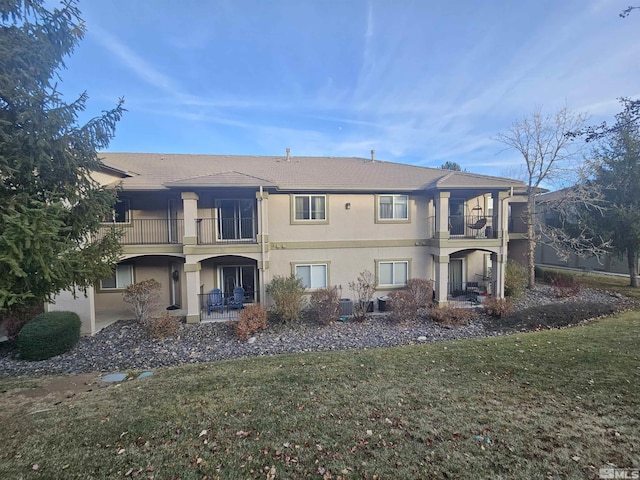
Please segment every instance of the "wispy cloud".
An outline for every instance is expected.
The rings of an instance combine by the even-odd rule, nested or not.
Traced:
[[[166,93],[180,97],[184,97],[180,93],[177,83],[173,78],[163,73],[106,30],[95,23],[89,32],[92,38],[113,55],[129,70],[147,85],[161,90]]]

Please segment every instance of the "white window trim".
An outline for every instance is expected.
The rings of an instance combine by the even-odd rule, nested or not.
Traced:
[[[321,222],[326,223],[328,220],[328,208],[327,195],[321,194],[292,194],[292,221],[295,223],[306,223]],[[324,199],[324,218],[315,218],[301,219],[297,218],[296,199],[301,197],[309,198],[309,217],[313,216],[312,215],[312,199],[315,197],[320,197]]]
[[[410,273],[409,266],[409,260],[381,260],[377,262],[378,286],[383,287],[402,287],[406,286],[406,282],[404,283],[396,283],[394,278],[392,279],[392,283],[381,283],[380,266],[384,264],[392,264],[392,276],[395,277],[395,268],[396,264],[405,264],[406,268],[406,277],[408,281]]]
[[[133,265],[129,264],[123,264],[119,265],[116,265],[114,272],[116,287],[103,287],[103,280],[100,280],[100,290],[107,291],[121,290],[125,289],[128,285],[118,285],[118,269],[125,268],[129,271],[130,275],[131,284],[135,283],[134,278]]]
[[[299,279],[297,271],[298,267],[310,267],[310,279],[313,280],[313,276],[312,272],[314,267],[324,267],[325,271],[325,285],[318,286],[312,285],[308,287],[305,286],[305,289],[310,290],[314,290],[323,288],[327,288],[329,284],[329,263],[297,263],[293,265],[294,273]]]
[[[377,213],[377,220],[381,222],[406,222],[410,221],[410,206],[409,195],[405,194],[379,194],[376,199]],[[392,216],[388,218],[381,216],[381,197],[392,197]],[[395,212],[396,198],[401,197],[406,198],[406,217],[396,217]]]

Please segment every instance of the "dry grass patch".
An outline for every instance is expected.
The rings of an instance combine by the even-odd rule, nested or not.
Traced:
[[[211,479],[274,478],[533,478],[597,478],[597,469],[609,462],[628,467],[637,465],[640,439],[640,369],[640,319],[637,313],[628,314],[575,328],[495,338],[376,350],[288,355],[194,365],[157,371],[156,375],[68,398],[47,412],[30,414],[35,399],[24,398],[10,421],[1,422],[0,478],[149,478]],[[2,380],[3,396],[25,387],[19,380]]]

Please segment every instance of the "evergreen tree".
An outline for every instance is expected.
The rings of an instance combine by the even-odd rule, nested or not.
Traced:
[[[98,239],[96,235],[101,219],[109,215],[115,200],[114,192],[101,188],[89,175],[101,166],[96,151],[107,147],[123,111],[122,100],[112,109],[82,125],[78,125],[78,116],[85,108],[87,96],[85,92],[69,104],[55,88],[66,58],[71,53],[86,32],[75,0],[64,0],[58,8],[46,9],[44,0],[2,0],[0,4],[0,245],[0,312],[15,311],[46,301],[63,289],[84,288],[109,275],[121,249],[115,232]]]
[[[590,224],[595,233],[610,240],[614,251],[620,256],[627,256],[631,287],[638,287],[638,258],[640,251],[640,198],[638,191],[640,184],[640,120],[634,114],[634,103],[623,99],[624,110],[616,116],[616,123],[601,140],[594,156],[595,174],[592,182],[601,194],[606,211],[605,215],[588,215],[589,212],[582,212],[582,220]]]
[[[462,171],[462,170],[461,166],[457,163],[456,162],[446,161],[440,168],[442,169],[456,171]]]

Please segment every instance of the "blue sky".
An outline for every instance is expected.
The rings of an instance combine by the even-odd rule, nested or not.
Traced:
[[[632,0],[205,0],[80,0],[79,6],[89,32],[68,62],[60,88],[69,100],[85,90],[89,93],[88,117],[112,107],[123,96],[127,110],[109,150],[135,152],[283,155],[290,146],[292,155],[349,156],[368,157],[372,148],[379,159],[436,167],[453,160],[472,172],[502,175],[522,160],[491,138],[538,106],[549,113],[566,104],[572,110],[590,113],[592,124],[612,117],[619,109],[618,96],[640,97],[640,11],[622,20],[618,15]]]

